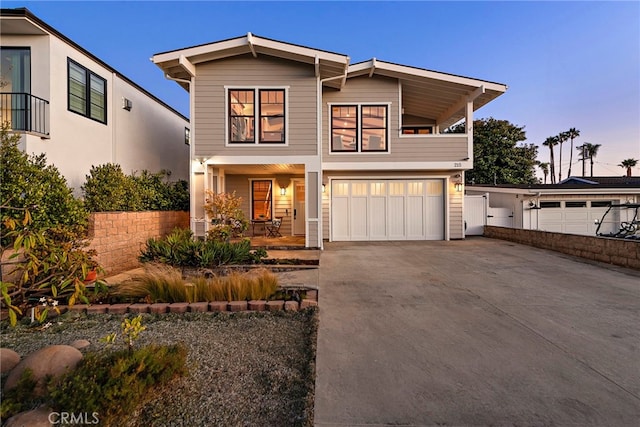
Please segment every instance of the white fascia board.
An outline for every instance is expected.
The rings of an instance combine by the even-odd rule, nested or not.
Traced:
[[[314,49],[310,48],[262,38],[254,35],[253,34],[252,41],[254,45],[266,48],[285,52],[296,55],[304,56],[309,58],[312,63],[316,56],[322,60],[343,64],[349,60],[347,56]]]
[[[247,36],[237,38],[219,42],[216,42],[204,45],[173,51],[152,56],[152,61],[157,64],[160,63],[175,60],[179,60],[180,55],[188,58],[213,52],[236,48],[244,46],[248,46]]]
[[[251,32],[248,32],[247,35],[247,43],[252,54],[254,58],[257,58],[257,54],[253,43],[253,36]]]
[[[386,62],[372,59],[372,60],[349,66],[349,74],[367,72],[375,62],[376,71],[388,71],[394,73],[420,77],[430,79],[439,80],[468,86],[477,87],[484,86],[486,90],[491,90],[501,92],[506,92],[507,86],[502,84],[490,82],[472,78],[452,75],[448,74],[401,65]]]
[[[467,170],[472,169],[473,165],[471,161],[463,161],[459,162],[372,162],[322,162],[322,170],[333,171],[342,171],[383,170],[387,171],[400,170],[423,170],[427,171],[444,170]]]
[[[250,165],[279,164],[304,164],[310,166],[319,164],[318,157],[314,155],[310,156],[288,156],[284,155],[270,156],[212,156],[200,155],[200,157],[206,158],[205,164],[220,165],[235,165],[233,164]]]
[[[179,59],[179,63],[182,67],[191,77],[195,77],[196,75],[196,69],[194,65],[183,55],[180,55]]]

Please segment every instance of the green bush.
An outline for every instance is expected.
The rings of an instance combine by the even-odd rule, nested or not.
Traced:
[[[150,345],[133,351],[123,350],[105,355],[89,354],[80,362],[76,369],[49,387],[49,395],[52,401],[52,406],[58,411],[90,413],[96,412],[100,418],[100,425],[108,425],[129,414],[143,401],[153,387],[167,382],[175,377],[187,374],[185,366],[187,351],[183,345],[174,345],[168,346]]]
[[[34,393],[37,383],[33,377],[33,372],[29,369],[25,369],[22,374],[17,384],[13,389],[3,392],[1,402],[0,417],[2,424],[9,418],[21,412],[33,409],[43,402],[44,399],[34,397]]]
[[[85,228],[88,222],[88,214],[82,202],[73,196],[73,190],[68,187],[66,180],[54,165],[47,165],[45,155],[29,156],[18,147],[19,136],[10,134],[6,122],[0,129],[1,148],[0,153],[0,203],[2,219],[0,227],[0,232],[3,248],[12,243],[12,239],[7,236],[8,230],[5,222],[9,219],[21,222],[24,216],[24,209],[29,208],[32,221],[31,227],[42,230],[47,229],[73,227]]]
[[[119,211],[175,210],[189,210],[189,193],[187,181],[168,182],[170,172],[164,170],[155,174],[144,169],[139,175],[125,175],[119,164],[108,164],[93,166],[86,177],[86,181],[82,188],[84,192],[86,206],[92,212]]]
[[[139,258],[141,262],[157,262],[177,267],[191,267],[214,268],[222,265],[237,264],[252,264],[260,262],[261,258],[266,257],[266,250],[251,250],[249,239],[244,239],[238,242],[229,242],[210,240],[203,241],[194,239],[192,231],[186,229],[175,229],[172,233],[163,238],[149,238]]]

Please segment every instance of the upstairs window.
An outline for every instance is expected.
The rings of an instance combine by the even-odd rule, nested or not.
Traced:
[[[228,89],[229,130],[228,141],[231,144],[286,144],[286,89],[261,89]]]
[[[388,105],[333,105],[331,109],[331,152],[388,152]]]
[[[106,80],[70,59],[68,59],[68,110],[104,124],[107,122],[106,109]]]

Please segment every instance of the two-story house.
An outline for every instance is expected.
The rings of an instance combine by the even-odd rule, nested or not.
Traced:
[[[502,84],[385,62],[375,59],[351,65],[349,56],[273,40],[248,33],[242,37],[156,54],[151,58],[166,74],[190,92],[192,126],[191,165],[191,208],[192,226],[197,235],[204,233],[208,224],[202,208],[206,189],[221,192],[235,192],[244,199],[244,213],[253,220],[283,217],[282,235],[305,235],[306,247],[322,247],[324,238],[331,241],[378,240],[444,240],[464,238],[463,195],[464,171],[472,168],[472,125],[474,111],[504,93],[508,87]],[[464,118],[467,126],[465,134],[448,134],[443,131]]]
[[[190,127],[188,119],[178,112],[24,8],[20,9],[0,9],[0,122],[8,123],[10,130],[21,134],[21,148],[28,153],[45,153],[49,163],[55,165],[78,194],[92,165],[119,163],[126,174],[144,169],[154,172],[164,169],[172,172],[171,179],[188,179],[188,164],[189,148],[186,144]]]

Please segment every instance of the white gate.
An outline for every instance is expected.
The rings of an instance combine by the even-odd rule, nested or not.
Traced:
[[[484,225],[486,225],[487,217],[487,210],[488,200],[486,196],[482,195],[467,195],[464,199],[464,210],[465,232],[465,236],[476,235],[483,235],[484,229]]]
[[[509,208],[497,208],[489,207],[487,217],[487,225],[505,227],[513,227],[513,210]]]

